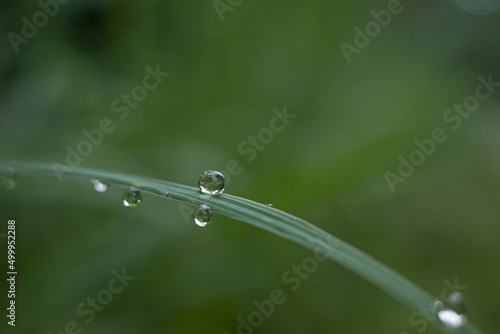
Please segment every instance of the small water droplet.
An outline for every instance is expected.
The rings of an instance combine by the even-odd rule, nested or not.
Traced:
[[[274,208],[273,204],[270,203],[266,205],[269,206],[267,207]]]
[[[198,226],[205,227],[211,220],[213,216],[212,212],[209,206],[208,205],[202,204],[196,208],[193,214],[193,217],[195,222]]]
[[[207,170],[200,176],[198,181],[200,189],[203,193],[209,193],[213,194],[222,193],[225,188],[225,178],[221,172],[211,170]]]
[[[160,191],[159,195],[160,193],[160,197],[161,196],[168,198],[172,198],[170,194],[168,192],[164,191]]]
[[[101,181],[96,179],[92,179],[91,182],[93,183],[94,187],[94,189],[98,192],[104,192],[109,188],[110,184],[106,182]]]
[[[135,188],[131,187],[124,193],[123,198],[123,202],[124,206],[131,208],[134,208],[138,206],[142,201],[142,192],[139,190]]]
[[[444,309],[444,304],[441,300],[437,300],[435,301],[434,301],[433,305],[435,310],[439,312],[440,310]]]
[[[465,315],[465,298],[461,293],[457,292],[452,292],[441,299],[434,302],[434,307],[437,312],[437,315],[441,322],[450,327],[457,328],[463,326],[467,323],[467,319]]]
[[[8,167],[3,170],[0,174],[0,183],[6,190],[10,190],[14,189],[17,185],[18,181],[18,178],[17,173],[14,168]]]
[[[446,296],[444,300],[445,306],[451,309],[459,314],[465,314],[466,312],[466,302],[465,298],[463,294],[459,292],[452,292]]]

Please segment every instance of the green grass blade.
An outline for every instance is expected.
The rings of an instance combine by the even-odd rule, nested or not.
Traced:
[[[93,179],[97,179],[116,185],[138,188],[144,192],[195,205],[206,204],[210,206],[212,211],[255,226],[302,245],[309,249],[320,252],[334,261],[344,266],[378,287],[411,309],[419,312],[445,333],[483,333],[470,323],[458,329],[451,329],[441,324],[431,306],[434,299],[431,295],[406,278],[374,258],[306,221],[275,208],[246,199],[224,193],[215,195],[203,194],[198,188],[145,177],[79,167],[73,167],[63,175]],[[58,174],[50,164],[41,163],[0,162],[0,168],[13,167],[20,173]]]

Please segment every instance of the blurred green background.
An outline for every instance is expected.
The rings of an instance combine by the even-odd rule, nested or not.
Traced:
[[[199,175],[206,169],[226,170],[227,161],[238,160],[243,170],[231,178],[226,192],[274,206],[307,220],[378,258],[437,297],[445,287],[444,279],[465,286],[469,318],[487,333],[497,333],[500,292],[499,243],[500,91],[494,92],[455,132],[443,119],[443,112],[473,94],[480,75],[500,81],[500,11],[478,16],[464,11],[452,1],[403,1],[402,9],[348,65],[339,45],[342,41],[353,45],[354,29],[374,20],[369,11],[387,9],[387,0],[340,3],[325,1],[243,1],[219,17],[211,1],[72,1],[60,7],[58,13],[15,53],[7,34],[21,34],[23,16],[31,20],[40,7],[36,2],[21,0],[1,3],[0,76],[0,159],[66,163],[67,145],[74,149],[84,138],[82,131],[96,129],[103,118],[111,119],[116,128],[80,162],[82,166],[143,175],[195,186]],[[256,309],[253,302],[268,299],[274,288],[284,290],[287,299],[254,333],[437,333],[420,315],[410,320],[412,312],[365,281],[331,261],[323,262],[293,293],[282,280],[283,273],[313,254],[307,249],[218,214],[206,229],[185,219],[178,203],[147,195],[139,208],[131,210],[121,205],[122,188],[112,187],[105,193],[96,193],[88,180],[66,178],[60,183],[54,176],[21,177],[16,190],[0,190],[1,233],[6,233],[6,221],[17,219],[17,327],[11,329],[3,315],[2,333],[63,333],[68,322],[75,321],[83,333],[237,333],[238,317],[246,318]],[[449,138],[393,193],[383,177],[386,170],[397,172],[399,154],[407,157],[416,147],[413,140],[428,138],[435,127],[444,128]],[[89,324],[76,311],[77,306],[108,286],[113,269],[136,276]],[[274,109],[284,109],[297,117],[248,163],[237,146],[269,125]],[[156,67],[171,74],[122,120],[110,104],[142,83],[147,66]],[[5,310],[7,285],[1,280],[1,308]],[[2,254],[6,254],[5,235],[0,235]]]

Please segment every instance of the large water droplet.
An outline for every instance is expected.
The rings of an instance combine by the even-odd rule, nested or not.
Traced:
[[[14,168],[8,167],[3,170],[0,174],[0,183],[6,190],[10,190],[14,189],[17,185],[18,181],[18,177],[16,172]]]
[[[225,179],[222,173],[217,171],[209,170],[206,171],[200,176],[198,181],[200,189],[203,193],[210,193],[214,194],[223,192],[225,187]]]
[[[94,188],[97,192],[101,192],[101,193],[106,191],[109,187],[110,186],[109,183],[101,181],[96,179],[92,179],[91,182],[93,183],[94,187]]]
[[[269,206],[267,207],[274,208],[274,205],[270,203],[266,205]]]
[[[465,298],[461,293],[457,292],[453,292],[439,300],[434,301],[434,307],[437,311],[437,315],[441,322],[450,327],[457,328],[463,326],[467,323],[467,319],[465,315]]]
[[[210,222],[213,216],[212,212],[209,206],[208,205],[202,204],[196,208],[193,214],[194,219],[195,223],[199,226],[204,227]]]
[[[123,198],[123,202],[124,206],[131,208],[134,208],[138,206],[142,201],[142,192],[136,188],[130,187],[124,194]]]

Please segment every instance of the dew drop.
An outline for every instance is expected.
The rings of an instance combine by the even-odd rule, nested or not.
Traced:
[[[160,191],[160,192],[159,194],[164,197],[168,198],[172,198],[170,194],[168,192],[164,191]]]
[[[131,208],[134,208],[138,206],[142,201],[142,192],[139,190],[135,188],[131,187],[124,193],[123,198],[123,202],[124,206]]]
[[[465,298],[463,294],[459,292],[453,292],[449,294],[448,294],[443,301],[445,305],[445,307],[447,307],[451,309],[459,314],[465,314],[466,312],[466,303]]]
[[[18,181],[18,177],[17,173],[14,168],[8,167],[3,170],[0,174],[0,183],[6,190],[10,190],[14,189],[17,185]]]
[[[467,319],[465,313],[465,298],[461,293],[457,292],[452,292],[441,299],[434,302],[434,307],[437,312],[437,316],[442,323],[450,327],[455,328],[462,327],[467,323]]]
[[[209,193],[213,194],[222,193],[225,187],[225,179],[222,173],[215,171],[211,170],[207,170],[200,176],[198,181],[200,189],[203,193]]]
[[[274,208],[273,204],[270,203],[266,205],[269,206],[267,207]]]
[[[456,328],[464,326],[467,322],[465,315],[460,315],[453,311],[448,309],[444,309],[438,312],[438,317],[441,322],[450,327]]]
[[[211,220],[213,216],[212,212],[209,206],[204,204],[202,204],[196,208],[193,214],[194,221],[198,226],[205,227]]]
[[[101,181],[96,179],[92,179],[91,182],[93,183],[94,189],[98,192],[104,192],[109,188],[110,184],[106,182]]]

